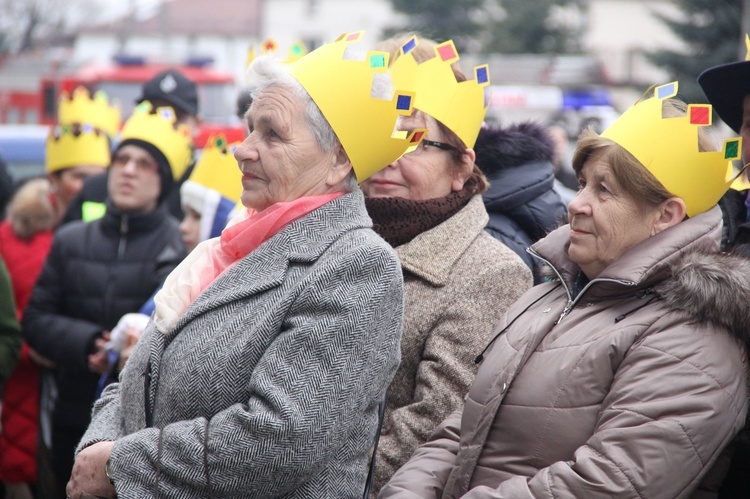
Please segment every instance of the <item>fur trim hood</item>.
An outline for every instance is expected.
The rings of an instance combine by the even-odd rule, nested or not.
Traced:
[[[554,141],[542,125],[531,122],[526,122],[506,128],[491,125],[480,129],[474,149],[476,153],[476,163],[485,174],[491,175],[500,170],[519,167],[531,162],[551,162],[554,157]]]
[[[696,251],[685,255],[671,266],[672,278],[666,280],[655,288],[656,293],[665,303],[669,309],[683,311],[700,322],[706,322],[720,325],[727,328],[736,337],[750,344],[750,328],[748,324],[748,309],[747,305],[750,301],[750,260],[735,255],[724,253],[705,253]]]

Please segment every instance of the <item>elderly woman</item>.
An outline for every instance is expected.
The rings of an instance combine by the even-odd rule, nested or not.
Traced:
[[[95,405],[92,422],[79,446],[75,468],[67,489],[70,498],[88,494],[125,497],[362,497],[378,418],[378,407],[399,362],[403,281],[395,252],[372,230],[357,183],[413,146],[414,137],[395,131],[398,116],[411,111],[407,96],[397,93],[392,100],[379,98],[375,84],[387,83],[384,54],[368,54],[367,60],[343,59],[346,48],[355,44],[363,33],[353,33],[324,46],[288,67],[264,57],[252,64],[253,102],[247,114],[248,136],[234,153],[242,173],[242,202],[249,209],[236,216],[219,237],[200,243],[168,278],[156,299],[156,311],[116,384],[110,385]],[[352,116],[370,115],[359,127],[348,127]]]
[[[689,116],[676,116],[673,97],[677,90],[675,83],[657,88],[655,97],[637,103],[603,134],[585,133],[578,142],[573,164],[582,188],[569,206],[569,222],[532,246],[532,254],[548,263],[555,278],[531,289],[510,309],[484,357],[463,409],[451,415],[382,490],[379,497],[470,498],[634,497],[671,498],[689,497],[704,483],[714,483],[722,451],[742,426],[747,412],[746,353],[741,340],[747,338],[745,309],[750,295],[748,262],[718,252],[722,223],[717,201],[730,184],[725,181],[727,159],[737,155],[738,143],[728,141],[723,152],[699,152],[697,136],[703,130],[693,123],[709,124],[711,106],[691,106]]]
[[[403,119],[401,126],[407,130],[427,128],[426,137],[415,151],[407,154],[362,183],[367,208],[377,231],[395,248],[400,258],[404,276],[404,327],[401,347],[402,362],[388,391],[386,411],[376,461],[373,492],[377,492],[444,418],[461,406],[466,392],[476,372],[474,358],[491,336],[494,327],[508,308],[532,283],[531,272],[516,254],[484,231],[489,218],[481,198],[488,182],[475,164],[473,146],[485,113],[482,81],[466,79],[451,63],[458,58],[451,41],[437,45],[429,41],[406,38],[399,43],[400,55],[390,67],[394,80],[416,94],[414,115]],[[454,55],[445,59],[441,56],[448,48]]]

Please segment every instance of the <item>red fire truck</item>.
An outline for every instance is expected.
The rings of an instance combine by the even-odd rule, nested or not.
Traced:
[[[133,112],[136,99],[140,96],[142,84],[164,69],[176,68],[197,84],[200,110],[203,124],[194,142],[196,150],[202,148],[211,134],[224,133],[229,142],[240,141],[244,138],[244,127],[236,116],[237,90],[233,74],[208,67],[210,60],[192,60],[183,65],[168,65],[147,63],[140,57],[117,57],[112,65],[102,66],[85,66],[71,73],[43,77],[38,91],[0,91],[0,123],[17,124],[55,124],[57,117],[58,98],[63,91],[70,92],[79,86],[86,86],[90,91],[104,90],[110,99],[118,101],[125,119]]]

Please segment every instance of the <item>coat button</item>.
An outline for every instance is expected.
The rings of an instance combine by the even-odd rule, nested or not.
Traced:
[[[501,394],[505,394],[508,388],[508,384],[504,382],[502,386]]]

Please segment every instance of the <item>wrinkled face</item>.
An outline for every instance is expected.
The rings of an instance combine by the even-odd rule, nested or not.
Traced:
[[[90,165],[82,165],[64,169],[49,175],[50,182],[57,201],[58,207],[64,212],[70,204],[71,201],[82,188],[85,180],[89,176],[101,173],[105,171],[105,167]]]
[[[243,191],[241,197],[243,205],[259,212],[275,203],[295,200],[303,196],[318,195],[328,192],[331,172],[336,158],[336,151],[325,152],[321,150],[304,115],[305,110],[302,101],[286,88],[273,85],[255,97],[246,115],[249,134],[234,153],[243,176],[242,181]]]
[[[200,241],[201,215],[193,209],[185,205],[184,210],[184,217],[179,227],[183,241],[189,253],[197,246]]]
[[[461,190],[466,179],[465,175],[458,174],[454,166],[454,161],[450,151],[422,142],[415,151],[407,154],[376,173],[360,185],[366,196],[373,197],[398,197],[413,200],[424,200],[444,197],[455,191]],[[436,121],[431,117],[419,111],[401,121],[401,129],[411,131],[418,128],[427,128],[426,141],[445,142]]]
[[[146,150],[132,144],[128,144],[118,149],[114,155],[108,178],[108,190],[109,196],[115,206],[122,212],[135,213],[146,213],[152,211],[156,208],[161,190],[161,178],[158,171],[158,163]]]
[[[570,259],[577,264],[589,279],[593,279],[603,270],[627,251],[652,235],[655,221],[658,217],[656,208],[651,209],[642,207],[633,196],[623,190],[615,178],[608,163],[598,154],[591,157],[585,162],[579,176],[581,187],[577,195],[570,203],[568,209],[568,220],[571,228],[568,252]]]
[[[743,106],[743,121],[740,130],[740,134],[742,138],[742,149],[743,147],[742,155],[743,163],[746,164],[750,161],[750,94],[744,97]],[[750,175],[750,172],[746,171],[746,175]]]

